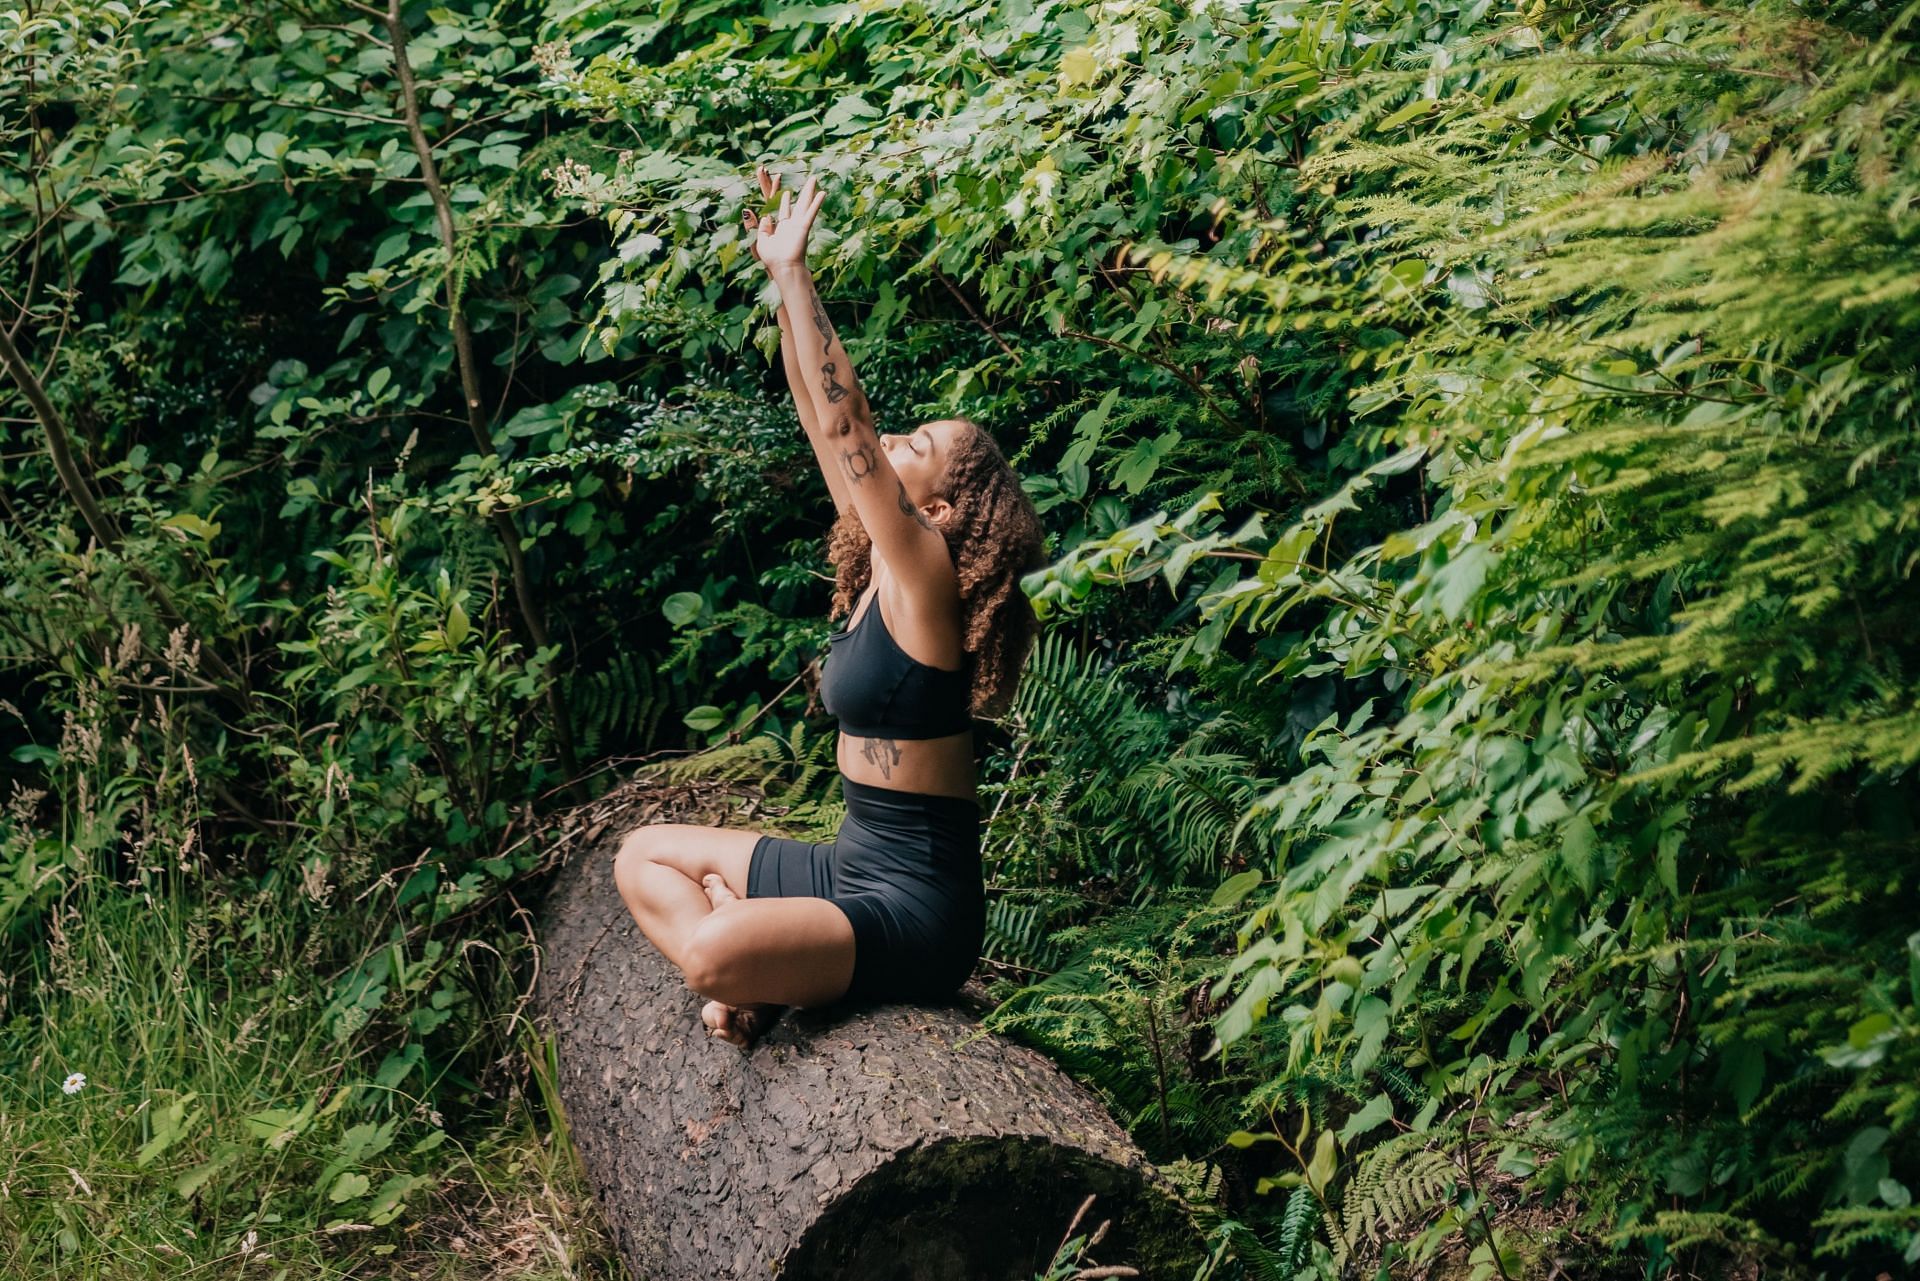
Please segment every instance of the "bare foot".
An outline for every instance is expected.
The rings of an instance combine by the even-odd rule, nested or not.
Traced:
[[[747,1004],[734,1007],[716,1000],[707,1002],[702,1011],[702,1020],[712,1035],[744,1050],[750,1050],[753,1044],[777,1019],[784,1006],[776,1004]],[[702,886],[714,910],[740,900],[719,874],[709,873],[702,878]]]
[[[712,1035],[746,1051],[771,1027],[785,1007],[777,1004],[748,1004],[736,1007],[717,1001],[708,1001],[702,1011],[702,1020]]]
[[[704,876],[701,883],[712,908],[716,909],[724,905],[738,901],[738,896],[733,893],[719,874],[710,873]]]

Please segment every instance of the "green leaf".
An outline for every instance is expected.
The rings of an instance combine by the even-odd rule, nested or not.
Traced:
[[[173,1182],[173,1189],[179,1196],[191,1199],[216,1174],[233,1160],[242,1150],[230,1145],[222,1145],[221,1150],[214,1158],[186,1172]]]
[[[1478,595],[1496,558],[1488,544],[1475,541],[1461,548],[1433,573],[1423,597],[1423,606],[1431,604],[1449,621],[1456,621],[1466,614]]]
[[[1909,993],[1910,998],[1916,1005],[1920,1005],[1920,931],[1907,936]]]
[[[1367,996],[1361,1000],[1354,1014],[1353,1032],[1358,1041],[1351,1064],[1351,1070],[1357,1074],[1368,1072],[1382,1053],[1392,1022],[1391,1016],[1392,1008],[1387,1002],[1375,996]],[[1352,983],[1359,982],[1358,976],[1353,976]]]
[[[1063,86],[1069,88],[1079,85],[1091,83],[1097,75],[1098,65],[1091,48],[1081,47],[1069,51],[1061,58],[1058,75]]]
[[[1877,1042],[1894,1025],[1891,1016],[1885,1013],[1876,1013],[1858,1021],[1851,1025],[1847,1035],[1848,1043],[1856,1050],[1865,1049]]]
[[[1237,904],[1263,882],[1264,876],[1260,871],[1251,869],[1234,875],[1215,889],[1210,900],[1212,906],[1221,907]]]
[[[851,132],[861,121],[878,116],[881,112],[858,93],[843,93],[829,107],[822,119],[822,127],[831,133],[844,134]]]
[[[702,705],[689,710],[683,718],[683,723],[689,728],[702,732],[712,731],[724,723],[725,717],[721,709],[713,705]]]
[[[1136,494],[1150,481],[1160,465],[1172,452],[1182,438],[1178,429],[1171,429],[1151,441],[1140,440],[1115,469],[1114,478],[1130,494]]]
[[[560,410],[552,404],[541,404],[523,407],[507,422],[504,429],[506,436],[518,438],[538,435],[561,425],[563,421]]]
[[[376,1226],[390,1222],[402,1212],[404,1199],[411,1191],[434,1183],[432,1176],[417,1176],[402,1173],[392,1176],[382,1184],[368,1208],[368,1221]]]
[[[194,1123],[187,1117],[188,1107],[197,1096],[191,1091],[154,1113],[152,1123],[153,1129],[151,1138],[139,1148],[136,1154],[136,1166],[145,1168],[166,1151]]]
[[[328,1200],[336,1205],[364,1195],[370,1186],[370,1180],[366,1175],[356,1172],[345,1172],[337,1178],[328,1194]]]
[[[315,1104],[310,1101],[300,1109],[281,1108],[267,1109],[249,1114],[243,1118],[243,1123],[252,1135],[263,1140],[270,1149],[282,1148],[286,1143],[303,1132],[311,1121],[315,1110]]]
[[[418,1042],[410,1042],[400,1049],[387,1055],[376,1072],[375,1084],[390,1089],[398,1086],[424,1059],[424,1051]]]
[[[193,513],[183,512],[173,514],[160,522],[164,527],[178,528],[190,533],[203,541],[209,541],[219,533],[221,526],[216,523],[212,523]]]
[[[1252,973],[1245,987],[1216,1021],[1216,1034],[1223,1045],[1231,1045],[1248,1034],[1257,1023],[1265,1017],[1268,1000],[1281,989],[1283,981],[1280,971],[1270,966],[1262,966]]]
[[[1597,884],[1598,874],[1594,858],[1598,841],[1597,833],[1590,820],[1583,814],[1575,814],[1562,828],[1561,860],[1584,891],[1592,893]]]
[[[1317,1140],[1314,1152],[1305,1172],[1307,1182],[1317,1195],[1324,1196],[1325,1190],[1337,1170],[1338,1158],[1334,1131],[1322,1130]]]
[[[469,635],[470,629],[469,617],[459,601],[455,600],[450,604],[445,627],[448,644],[457,649]]]
[[[1380,1092],[1361,1109],[1351,1116],[1338,1132],[1338,1139],[1342,1145],[1349,1145],[1353,1139],[1365,1134],[1391,1119],[1394,1114],[1392,1100],[1386,1092]]]
[[[1705,1190],[1709,1182],[1709,1177],[1706,1159],[1696,1151],[1688,1151],[1677,1155],[1669,1161],[1664,1181],[1664,1187],[1668,1192],[1681,1196],[1694,1196]]]
[[[1421,99],[1407,105],[1396,111],[1379,121],[1375,128],[1378,132],[1386,132],[1397,128],[1431,112],[1438,106],[1437,101],[1430,99]]]
[[[402,229],[391,232],[380,240],[369,266],[380,267],[405,255],[412,243],[412,233],[408,230]]]
[[[698,592],[683,591],[675,593],[668,597],[662,607],[664,616],[674,627],[684,627],[699,618],[705,607],[704,597]]]
[[[1390,297],[1397,293],[1409,295],[1415,294],[1422,284],[1429,269],[1428,264],[1424,260],[1408,259],[1395,264],[1384,273],[1383,283],[1383,295]],[[1395,286],[1392,290],[1384,289],[1388,285]]]

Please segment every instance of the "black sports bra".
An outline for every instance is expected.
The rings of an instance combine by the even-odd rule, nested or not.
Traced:
[[[860,737],[899,739],[932,739],[971,730],[971,657],[961,670],[940,669],[921,663],[905,653],[887,630],[883,617],[870,629],[866,624],[880,614],[877,586],[858,622],[828,638],[831,661],[823,660],[820,684],[821,699],[828,712],[840,720],[840,731]]]

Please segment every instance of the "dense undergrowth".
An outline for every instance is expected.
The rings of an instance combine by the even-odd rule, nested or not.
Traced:
[[[800,822],[832,829],[831,733],[813,698],[831,509],[780,382],[770,295],[741,240],[755,163],[825,179],[815,270],[885,431],[961,411],[994,429],[1048,520],[1056,561],[1027,584],[1049,624],[1010,716],[984,733],[994,1026],[1040,1045],[1091,1086],[1203,1209],[1215,1276],[1875,1276],[1920,1262],[1920,892],[1916,891],[1915,335],[1920,334],[1920,89],[1913,4],[1069,3],[458,3],[445,6],[48,0],[0,16],[0,725],[0,1269],[21,1275],[609,1275],[521,1016],[548,817],[646,755],[712,748],[689,769],[754,771]]]

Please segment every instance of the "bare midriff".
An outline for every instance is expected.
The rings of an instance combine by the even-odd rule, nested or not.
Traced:
[[[955,797],[977,802],[974,733],[971,729],[949,735],[927,739],[899,739],[861,736],[842,731],[837,735],[836,764],[842,775],[857,783],[915,793]],[[878,597],[883,587],[891,582],[891,575],[876,557],[874,582],[849,615],[849,626],[864,620],[866,611],[881,609]],[[885,626],[885,611],[877,622]]]
[[[840,731],[837,746],[837,765],[843,776],[858,783],[904,791],[977,800],[973,734],[971,730],[934,739],[895,739],[862,737]]]

